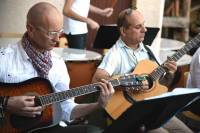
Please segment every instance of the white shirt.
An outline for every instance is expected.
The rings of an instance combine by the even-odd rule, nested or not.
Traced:
[[[66,16],[64,16],[64,32],[67,34],[71,33],[72,35],[83,34],[87,33],[88,32],[87,25],[85,22],[78,21]],[[79,15],[87,18],[88,16],[88,14],[90,6],[90,0],[74,0],[73,5],[72,3],[71,10],[73,11]]]
[[[98,68],[106,70],[109,74],[111,76],[125,74],[132,72],[138,63],[139,62],[142,60],[147,59],[149,59],[149,56],[147,51],[142,43],[139,44],[139,48],[135,50],[134,50],[129,47],[120,39],[119,39],[114,46],[110,49],[109,50],[104,57],[102,62],[101,63],[98,67]],[[157,59],[158,61],[160,60],[158,59]],[[153,52],[152,49],[151,51]]]
[[[18,42],[14,44],[11,44],[4,48],[0,48],[0,59],[1,63],[0,68],[0,82],[15,83],[21,82],[30,79],[34,77],[38,77],[37,71],[33,67],[29,57],[28,56],[22,47],[21,42],[21,41]],[[65,64],[63,60],[58,56],[52,52],[52,59],[53,65],[49,72],[49,76],[48,74],[49,79],[53,86],[55,90],[55,92],[65,91],[65,90],[69,89],[69,83],[70,81],[67,69]],[[70,121],[70,117],[72,109],[78,104],[74,103],[74,99],[70,99],[65,101],[60,104],[54,105],[57,108],[59,108],[61,104],[61,108],[57,110],[54,110],[54,119],[55,121],[64,120]]]
[[[192,58],[192,60],[190,66],[190,72],[188,77],[187,86],[187,87],[194,88],[200,88],[200,47],[195,53]]]

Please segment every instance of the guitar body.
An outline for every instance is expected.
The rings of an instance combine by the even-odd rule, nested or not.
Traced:
[[[18,116],[7,112],[5,112],[5,116],[3,122],[3,123],[0,127],[0,132],[3,133],[11,132],[14,133],[22,132],[26,132],[32,129],[44,126],[52,123],[52,107],[50,106],[46,106],[43,111],[42,114],[43,115],[38,116],[35,118],[31,118]],[[34,78],[23,82],[17,83],[0,83],[0,96],[12,96],[29,95],[33,95],[37,94],[38,95],[42,95],[52,93],[52,88],[51,84],[47,79],[39,78]]]
[[[127,101],[124,97],[124,95],[122,91],[116,91],[112,97],[109,101],[105,109],[106,109],[107,113],[114,119],[116,119],[132,105],[131,103]],[[148,98],[150,97],[159,95],[168,91],[167,87],[164,86],[160,84],[159,83],[157,79],[153,84],[153,85],[150,90],[146,91],[140,91],[133,94],[132,93],[132,98],[137,101],[144,100],[142,99]],[[154,62],[149,60],[143,60],[141,61],[140,61],[134,70],[133,74],[143,75],[147,75],[149,74],[159,66]]]

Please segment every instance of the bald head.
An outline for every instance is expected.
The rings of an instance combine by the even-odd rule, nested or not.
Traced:
[[[35,26],[41,25],[48,24],[47,22],[51,20],[48,19],[53,19],[54,16],[55,19],[62,18],[62,14],[60,13],[56,7],[49,3],[45,2],[42,2],[35,4],[33,7],[32,6],[28,12],[27,17],[27,24],[31,24]]]
[[[138,10],[129,8],[127,9],[126,9],[120,12],[120,14],[119,14],[117,22],[118,28],[122,27],[127,28],[132,24],[128,21],[131,21],[129,20],[131,17],[131,15],[133,19],[134,18],[138,16],[144,17],[143,16]]]
[[[136,49],[138,48],[140,43],[144,40],[145,32],[147,31],[145,25],[145,21],[143,16],[141,12],[135,9],[128,8],[130,9],[126,9],[120,12],[118,19],[118,22],[117,22],[120,33],[120,38],[121,36],[122,41],[124,41],[126,45],[134,49]]]
[[[49,3],[44,2],[40,2],[29,9],[27,16],[27,26],[26,24],[28,38],[32,45],[33,46],[40,51],[42,51],[51,50],[56,44],[59,40],[59,36],[61,33],[63,26],[63,16],[58,10],[56,7]]]

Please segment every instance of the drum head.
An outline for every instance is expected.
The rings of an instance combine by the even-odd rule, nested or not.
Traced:
[[[79,49],[67,48],[54,48],[53,51],[59,55],[66,61],[86,61],[99,60],[101,59],[102,55],[96,52],[92,51]]]

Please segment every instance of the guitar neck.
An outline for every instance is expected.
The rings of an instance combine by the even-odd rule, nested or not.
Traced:
[[[179,59],[193,48],[197,47],[199,45],[200,41],[200,34],[197,35],[197,36],[188,42],[187,42],[185,46],[180,49],[174,54],[170,57],[169,58],[169,59],[175,61],[176,63]],[[166,70],[163,66],[162,64],[161,66],[160,66],[151,73],[150,74],[151,79],[154,81],[161,77],[166,71]]]
[[[52,104],[53,103],[59,102],[75,97],[88,94],[93,93],[99,91],[99,83],[93,83],[95,84],[91,84],[87,85],[74,88],[73,88],[69,90],[55,93],[51,93],[46,95],[39,96],[38,98],[40,102],[40,104],[45,106],[48,105]],[[113,87],[118,86],[121,84],[119,79],[115,79],[108,81],[111,83]]]

